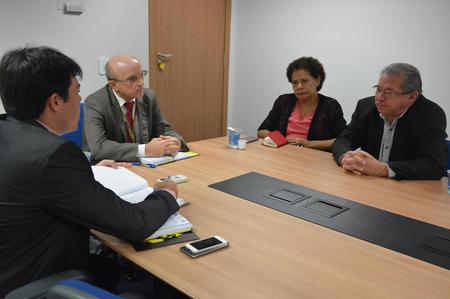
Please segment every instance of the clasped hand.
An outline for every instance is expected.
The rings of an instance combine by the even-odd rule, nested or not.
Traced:
[[[300,146],[302,146],[309,147],[310,141],[306,139],[298,138],[288,138],[287,140],[289,144]]]
[[[341,157],[340,163],[344,169],[355,174],[360,175],[387,176],[388,174],[387,165],[377,160],[373,156],[366,152],[362,150],[357,150],[353,151],[349,151]]]
[[[152,156],[175,155],[179,151],[181,144],[180,140],[172,136],[168,136],[160,135],[160,138],[153,138],[150,142],[145,145],[145,152],[146,156]]]

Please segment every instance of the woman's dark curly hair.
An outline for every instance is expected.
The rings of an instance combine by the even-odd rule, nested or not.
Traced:
[[[302,57],[293,61],[288,65],[286,73],[289,82],[292,83],[292,75],[294,71],[302,69],[308,71],[312,77],[316,79],[320,77],[320,83],[317,87],[317,91],[320,91],[326,76],[323,66],[318,60],[312,57]]]

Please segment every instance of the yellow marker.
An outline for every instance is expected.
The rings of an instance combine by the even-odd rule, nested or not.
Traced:
[[[184,232],[178,232],[180,233],[176,233],[165,235],[163,235],[157,238],[151,239],[146,239],[145,241],[153,244],[156,243],[160,243],[167,240],[181,236]],[[187,230],[186,232],[188,232]]]

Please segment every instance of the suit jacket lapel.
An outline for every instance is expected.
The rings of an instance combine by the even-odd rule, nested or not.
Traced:
[[[389,160],[398,160],[402,157],[408,156],[412,158],[415,154],[414,148],[419,148],[414,143],[412,139],[415,134],[409,134],[409,132],[414,129],[410,125],[416,122],[414,119],[415,115],[421,115],[417,111],[420,104],[419,103],[423,102],[423,95],[419,95],[419,97],[416,101],[405,113],[397,122],[393,138],[393,141]],[[403,148],[408,148],[411,150],[407,153],[406,153],[399,150]]]
[[[151,137],[149,133],[149,117],[147,114],[148,109],[147,105],[143,100],[142,98],[137,98],[136,101],[136,114],[139,128],[139,132],[140,142],[144,143],[148,143],[149,142]]]
[[[384,122],[380,116],[374,104],[371,110],[369,120],[366,124],[369,127],[366,136],[364,136],[367,146],[366,150],[371,153],[377,160],[380,152],[380,146],[383,134],[384,126]]]
[[[122,134],[123,142],[126,142],[127,138],[127,131],[124,119],[122,108],[121,108],[115,95],[109,86],[107,85],[106,87],[109,95],[110,105],[111,103],[112,110],[114,117],[114,119],[118,120],[118,124],[120,128],[120,130]]]

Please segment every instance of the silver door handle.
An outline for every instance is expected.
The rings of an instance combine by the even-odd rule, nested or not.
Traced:
[[[172,56],[172,54],[168,53],[158,52],[157,55],[157,59],[162,62],[169,60]]]

